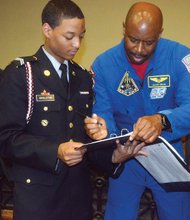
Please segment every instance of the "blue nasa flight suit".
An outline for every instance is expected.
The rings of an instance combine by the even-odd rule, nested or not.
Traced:
[[[148,66],[144,80],[139,77],[127,59],[124,47],[124,40],[118,45],[106,51],[95,59],[92,69],[95,74],[95,102],[93,111],[105,119],[110,133],[115,133],[120,134],[121,129],[125,128],[131,131],[138,118],[145,115],[151,115],[160,112],[165,113],[171,124],[172,132],[167,131],[163,131],[161,135],[171,143],[179,153],[183,156],[183,150],[181,141],[181,137],[190,133],[190,49],[178,43],[162,38],[159,41],[154,54]],[[190,193],[186,192],[166,192],[136,160],[134,159],[126,162],[123,171],[118,179],[109,179],[108,201],[107,202],[105,217],[106,220],[136,220],[141,196],[146,186],[151,189],[157,205],[158,214],[160,220],[190,220]]]

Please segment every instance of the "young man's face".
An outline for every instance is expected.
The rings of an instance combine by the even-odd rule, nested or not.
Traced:
[[[63,62],[64,60],[68,60],[73,59],[79,48],[80,48],[81,42],[84,36],[85,32],[85,20],[83,19],[74,18],[70,19],[63,19],[59,26],[56,26],[53,30],[46,22],[43,26],[43,31],[46,39],[45,42],[45,47],[47,51],[55,57],[58,61]]]

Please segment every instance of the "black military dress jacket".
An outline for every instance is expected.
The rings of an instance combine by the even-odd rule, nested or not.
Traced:
[[[68,141],[74,141],[85,142],[89,141],[85,132],[83,124],[83,118],[76,112],[80,112],[86,115],[90,115],[93,101],[92,82],[91,75],[85,70],[72,61],[69,61],[69,73],[70,79],[68,92],[64,87],[57,73],[41,47],[34,56],[25,58],[23,63],[20,61],[13,62],[6,67],[3,78],[0,85],[0,142],[3,143],[1,149],[1,154],[12,161],[11,176],[15,183],[14,208],[14,212],[15,220],[92,220],[91,211],[91,191],[89,181],[89,173],[85,160],[76,166],[69,167],[57,159],[57,150],[60,143]],[[26,62],[30,63],[32,72],[32,93],[28,94],[28,84],[31,80],[26,77]],[[30,108],[30,116],[27,123],[26,116],[28,112],[28,108]],[[29,99],[33,98],[29,107]]]

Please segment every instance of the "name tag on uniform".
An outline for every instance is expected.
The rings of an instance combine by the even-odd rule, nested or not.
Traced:
[[[148,88],[163,88],[170,87],[170,76],[168,75],[158,75],[154,76],[149,76],[148,79]]]
[[[84,95],[88,95],[89,93],[89,91],[79,91],[80,94]]]
[[[41,94],[36,95],[36,101],[38,102],[40,102],[47,101],[45,102],[50,101],[55,101],[55,95],[54,94],[50,94],[48,91],[47,93],[45,89]]]

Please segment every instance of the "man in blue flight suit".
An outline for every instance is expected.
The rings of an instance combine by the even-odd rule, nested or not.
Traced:
[[[119,133],[124,128],[133,132],[129,140],[137,140],[146,143],[152,143],[160,134],[168,140],[183,157],[183,151],[181,137],[190,134],[190,49],[176,42],[161,38],[163,21],[162,12],[156,5],[144,2],[138,2],[131,7],[126,17],[123,27],[123,31],[124,39],[116,46],[106,51],[96,58],[92,66],[92,70],[95,76],[95,102],[93,112],[105,119],[109,133]],[[108,198],[105,215],[105,220],[136,220],[141,196],[146,186],[151,189],[156,202],[159,218],[161,220],[190,220],[190,193],[186,192],[166,192],[135,159],[131,159],[124,164],[125,168],[117,180],[110,178],[109,183],[109,187]],[[87,132],[93,138],[95,138],[98,126],[94,123],[92,118],[85,119]]]

